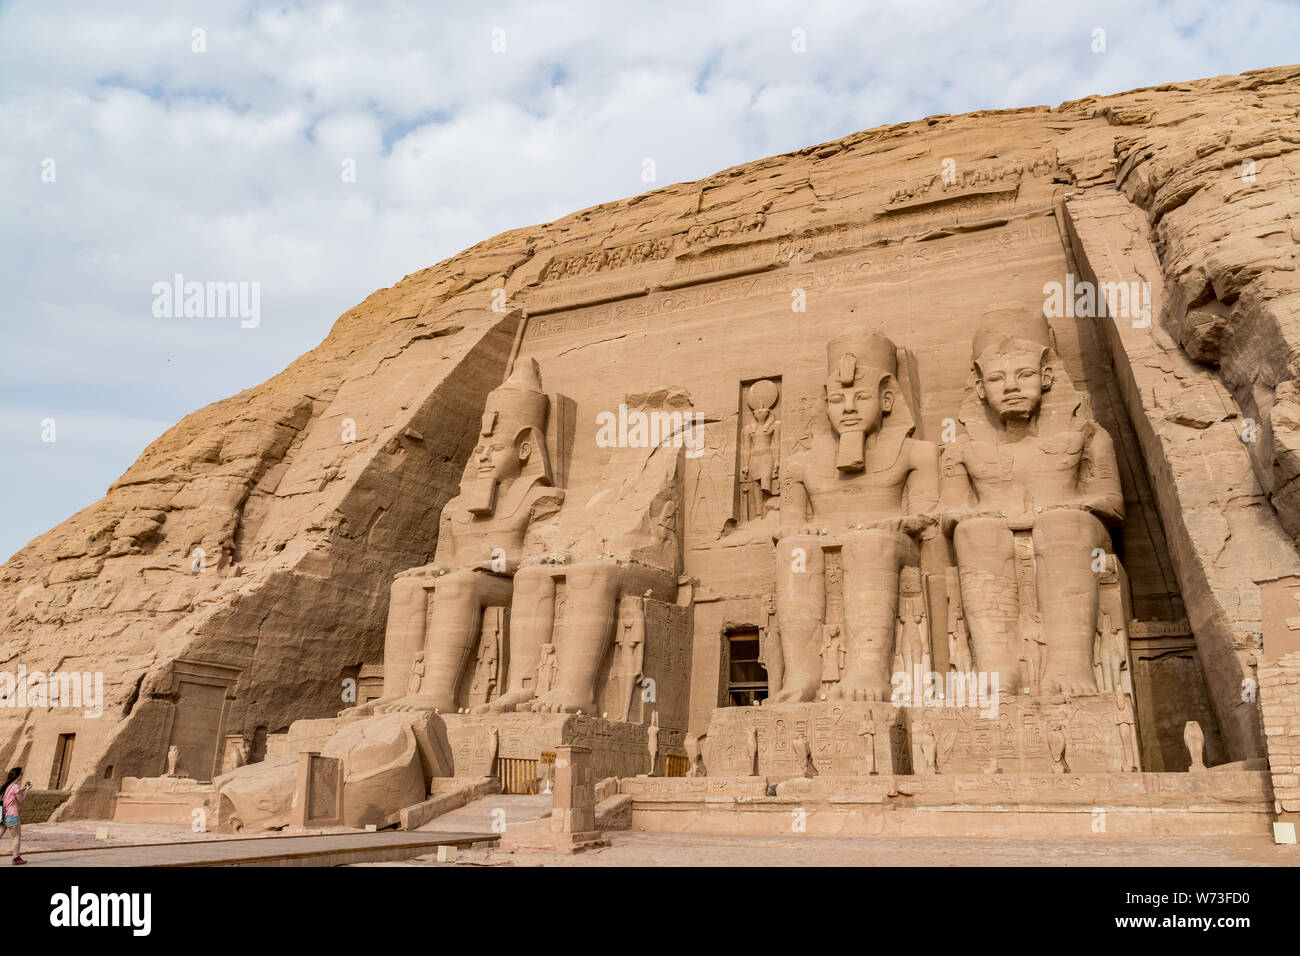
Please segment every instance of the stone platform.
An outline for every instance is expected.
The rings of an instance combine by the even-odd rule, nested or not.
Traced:
[[[1268,774],[1258,771],[1190,773],[909,775],[862,778],[822,776],[776,783],[777,796],[766,796],[768,782],[760,777],[684,778],[644,778],[620,781],[620,792],[632,794],[631,829],[646,832],[776,836],[798,834],[906,837],[1055,837],[1191,835],[1269,835],[1271,823]]]
[[[114,809],[113,820],[117,822],[168,824],[190,826],[195,822],[194,810],[203,809],[205,829],[214,830],[218,824],[218,797],[212,783],[203,783],[187,777],[163,777],[147,778],[123,777]]]
[[[710,776],[741,776],[752,772],[747,743],[749,729],[757,731],[757,769],[760,776],[776,779],[799,776],[803,769],[797,765],[793,742],[799,735],[807,738],[815,771],[822,775],[866,775],[873,769],[877,774],[907,773],[913,765],[907,741],[905,713],[888,702],[814,702],[719,708],[713,711],[703,749],[705,764]],[[868,717],[874,742],[874,769],[868,762],[866,749]]]
[[[591,750],[593,771],[597,778],[634,775],[647,772],[649,757],[646,725],[582,715],[533,713],[506,713],[483,715],[454,714],[442,715],[456,776],[485,776],[492,773],[489,728],[495,728],[498,733],[498,758],[538,760],[543,752],[554,752],[558,746],[565,744],[584,746]],[[660,767],[665,753],[680,752],[683,734],[665,728],[660,731],[658,743]]]
[[[1137,767],[1136,762],[1125,766],[1124,733],[1132,734],[1129,749],[1135,761],[1139,757],[1131,697],[1099,694],[1072,698],[1017,696],[1003,697],[996,703],[996,717],[992,707],[905,707],[905,725],[917,773],[925,767],[918,755],[921,739],[929,734],[933,744],[935,766],[930,770],[942,774],[1048,773],[1069,771],[1074,774],[1123,773]],[[1049,739],[1055,734],[1064,747],[1059,768],[1053,758]]]

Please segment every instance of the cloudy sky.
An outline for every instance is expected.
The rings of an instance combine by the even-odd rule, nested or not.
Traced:
[[[0,3],[0,330],[4,346],[0,398],[0,559],[100,496],[150,441],[185,414],[268,378],[322,339],[337,316],[372,292],[496,233],[643,191],[642,160],[654,158],[658,185],[699,178],[723,168],[881,125],[942,113],[1032,105],[1295,62],[1300,5],[1276,0],[1184,0],[1140,6],[1128,0],[1063,3],[897,2],[573,2],[141,3],[73,5],[36,0]],[[260,282],[260,320],[155,316],[153,287],[179,273],[188,280]],[[1104,29],[1105,52],[1093,51],[1095,30]]]

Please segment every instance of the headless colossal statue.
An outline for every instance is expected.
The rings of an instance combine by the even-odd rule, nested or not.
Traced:
[[[565,543],[564,551],[526,558],[515,576],[511,615],[508,687],[503,695],[475,712],[531,711],[596,714],[600,670],[619,628],[621,607],[633,627],[623,634],[628,655],[618,662],[622,669],[613,675],[626,699],[615,704],[615,712],[630,705],[634,679],[641,666],[633,655],[644,655],[646,601],[673,602],[680,570],[680,508],[683,449],[662,446],[649,449],[616,449],[597,492],[583,507],[567,507],[556,533]],[[554,679],[548,686],[535,685],[515,661],[533,660],[542,645],[553,645],[556,657]]]
[[[564,492],[553,487],[545,437],[549,400],[542,390],[535,360],[522,359],[507,382],[488,395],[478,444],[458,495],[443,508],[434,563],[399,573],[392,585],[385,645],[384,691],[380,699],[365,707],[379,713],[408,710],[454,711],[456,691],[480,637],[484,607],[510,606],[514,577],[525,549],[531,549],[529,531],[558,511]],[[531,660],[511,659],[511,668],[536,668],[540,643]],[[423,674],[413,674],[413,664],[422,653]],[[406,687],[409,680],[418,690]]]
[[[982,317],[972,347],[974,390],[961,411],[966,432],[943,450],[944,529],[952,534],[959,570],[961,601],[978,670],[998,673],[1003,693],[1083,694],[1096,692],[1092,652],[1098,616],[1097,558],[1110,552],[1110,540],[1103,523],[1123,520],[1123,501],[1111,439],[1104,429],[1077,414],[1079,399],[1059,365],[1047,322],[1032,309],[1000,309]]]
[[[814,436],[812,447],[783,467],[781,522],[776,554],[777,616],[784,667],[781,690],[768,699],[774,702],[810,701],[822,691],[828,699],[888,700],[890,693],[900,568],[919,564],[919,534],[931,523],[938,500],[938,453],[935,445],[910,437],[915,425],[899,390],[896,346],[888,339],[875,333],[836,339],[828,344],[828,373],[823,394],[832,433]],[[839,680],[820,692],[824,624],[838,625],[845,656]],[[827,621],[827,564],[837,559],[842,573],[843,621]]]

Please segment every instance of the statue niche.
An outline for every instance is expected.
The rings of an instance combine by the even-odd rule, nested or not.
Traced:
[[[550,400],[542,390],[536,360],[520,359],[507,382],[488,394],[478,444],[466,469],[458,496],[443,507],[434,563],[400,572],[392,583],[384,653],[384,688],[380,699],[354,709],[356,713],[380,713],[419,710],[455,711],[457,691],[482,634],[484,609],[510,606],[521,556],[535,547],[539,527],[558,512],[565,493],[554,486],[545,438]],[[483,680],[496,664],[489,655],[477,661]],[[516,660],[510,666],[536,662]]]
[[[1103,523],[1117,523],[1123,519],[1123,501],[1112,442],[1105,429],[1078,414],[1080,399],[1060,367],[1048,325],[1041,315],[1028,308],[1001,308],[984,314],[973,339],[971,389],[959,415],[966,432],[944,448],[942,486],[944,531],[952,535],[959,571],[960,601],[977,669],[998,674],[1002,693],[1083,695],[1098,692],[1094,669],[1094,643],[1098,621],[1099,587],[1095,558],[1100,552],[1110,564],[1110,538]]]
[[[739,479],[740,483],[740,518],[742,522],[760,519],[779,503],[779,490],[781,423],[776,416],[775,408],[780,394],[779,384],[771,380],[758,380],[743,391],[744,401],[753,419],[743,426],[740,437]]]
[[[882,335],[874,333],[837,338],[829,343],[823,409],[831,427],[812,435],[808,448],[795,454],[782,469],[781,527],[776,539],[776,621],[782,670],[781,689],[767,699],[774,703],[810,701],[819,695],[832,700],[889,700],[891,684],[889,670],[893,662],[901,569],[919,564],[919,537],[935,520],[939,475],[937,446],[912,437],[915,427],[910,407],[901,398],[896,345]],[[844,653],[825,654],[830,625]]]

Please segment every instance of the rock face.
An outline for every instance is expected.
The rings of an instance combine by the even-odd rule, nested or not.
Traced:
[[[864,132],[501,235],[377,293],[340,318],[325,341],[266,383],[192,414],[156,440],[98,502],[23,548],[0,574],[0,669],[103,674],[103,715],[41,704],[0,709],[0,764],[23,764],[37,784],[74,792],[59,815],[109,817],[123,776],[158,776],[173,745],[184,772],[201,781],[218,775],[230,737],[245,738],[253,761],[295,719],[328,717],[352,703],[360,666],[381,663],[392,576],[433,561],[443,506],[459,492],[487,399],[519,357],[537,362],[547,391],[571,397],[577,436],[564,479],[592,521],[573,534],[601,536],[599,493],[611,456],[597,444],[599,414],[650,405],[699,413],[702,439],[680,461],[682,561],[691,612],[689,730],[704,733],[712,710],[743,683],[725,677],[742,633],[764,627],[781,460],[813,446],[829,340],[863,326],[886,333],[899,347],[897,378],[920,440],[947,445],[961,412],[977,318],[998,303],[1044,304],[1060,358],[1087,414],[1112,439],[1125,504],[1109,542],[1127,573],[1124,598],[1143,627],[1127,628],[1143,769],[1186,770],[1183,726],[1199,723],[1209,765],[1267,756],[1253,667],[1268,656],[1256,581],[1300,574],[1300,280],[1295,263],[1300,233],[1300,67],[1284,67],[1044,107],[944,116]],[[949,659],[935,642],[936,671]]]

